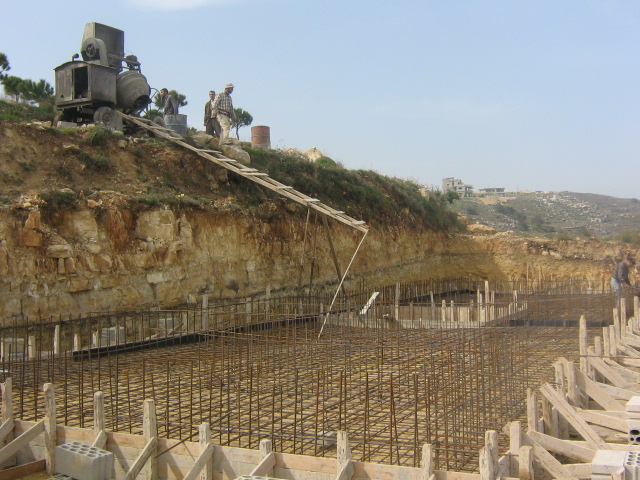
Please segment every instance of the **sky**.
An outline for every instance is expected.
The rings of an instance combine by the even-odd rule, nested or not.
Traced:
[[[221,91],[228,81],[234,84],[233,103],[253,115],[253,126],[270,126],[272,148],[307,150],[313,146],[348,169],[365,169],[440,189],[444,177],[456,177],[476,188],[503,187],[508,191],[571,191],[640,199],[640,2],[636,0],[482,0],[115,0],[99,2],[68,0],[1,0],[0,51],[8,56],[12,75],[35,80],[42,78],[54,85],[54,68],[79,54],[85,23],[99,22],[125,31],[125,54],[135,54],[152,89],[170,88],[186,95],[188,105],[180,109],[190,125],[200,129],[209,90]],[[240,140],[251,140],[250,126],[240,129]]]

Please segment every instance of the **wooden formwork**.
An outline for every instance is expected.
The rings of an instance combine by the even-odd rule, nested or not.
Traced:
[[[351,454],[347,432],[336,432],[337,453],[335,459],[273,452],[270,440],[261,440],[259,450],[219,446],[212,443],[208,424],[201,424],[199,442],[172,440],[157,437],[154,402],[148,399],[144,403],[144,433],[140,435],[104,431],[102,394],[98,391],[94,397],[94,412],[95,424],[93,429],[70,427],[56,424],[54,387],[49,383],[44,386],[47,407],[43,419],[33,422],[14,419],[11,410],[11,379],[3,384],[3,421],[0,427],[0,464],[16,464],[0,474],[3,479],[19,478],[27,472],[43,470],[52,475],[56,472],[56,446],[75,441],[81,442],[112,452],[115,460],[114,478],[129,480],[135,478],[193,480],[199,477],[204,480],[229,480],[245,475],[292,480],[357,480],[402,478],[408,480],[494,480],[496,476],[509,477],[515,472],[508,457],[498,458],[497,431],[488,431],[485,437],[486,443],[480,452],[479,474],[435,470],[431,445],[424,445],[421,451],[420,467],[410,467],[353,461]]]
[[[624,403],[640,394],[640,309],[636,298],[632,318],[614,316],[613,325],[602,329],[602,335],[595,338],[591,346],[587,339],[587,319],[580,318],[580,364],[561,358],[553,366],[555,382],[543,384],[538,392],[530,391],[525,399],[528,416],[524,430],[519,422],[511,422],[503,428],[510,438],[509,448],[499,457],[496,431],[488,431],[479,453],[478,474],[434,469],[432,445],[424,445],[419,453],[421,467],[415,467],[359,462],[352,459],[347,434],[339,430],[336,440],[338,444],[336,458],[320,457],[272,452],[269,441],[261,441],[259,450],[215,445],[207,424],[200,425],[200,442],[160,438],[156,426],[154,401],[144,400],[143,435],[138,435],[106,431],[101,393],[94,396],[93,409],[94,429],[56,425],[54,385],[48,383],[44,388],[45,402],[44,417],[36,421],[22,421],[13,418],[11,380],[7,379],[2,387],[2,424],[0,428],[0,464],[11,462],[35,468],[33,461],[55,472],[55,446],[74,440],[96,445],[113,452],[116,458],[116,479],[131,478],[146,470],[145,478],[194,479],[202,473],[206,479],[226,480],[248,475],[271,476],[288,480],[402,478],[412,479],[458,480],[493,479],[502,477],[537,478],[581,479],[590,477],[592,460],[597,450],[640,451],[640,445],[629,445]]]

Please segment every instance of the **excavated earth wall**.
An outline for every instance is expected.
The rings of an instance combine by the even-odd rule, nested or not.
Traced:
[[[6,321],[17,318],[170,306],[199,300],[204,295],[214,298],[246,297],[262,293],[295,290],[299,282],[321,284],[336,281],[337,275],[324,229],[305,224],[304,217],[294,214],[259,220],[239,212],[219,214],[161,209],[136,211],[120,206],[107,207],[86,199],[80,208],[44,214],[37,206],[29,205],[0,211],[0,318]],[[464,276],[489,279],[516,279],[531,275],[560,279],[574,277],[601,282],[608,277],[614,259],[629,254],[640,255],[623,244],[580,240],[570,242],[520,238],[509,233],[473,228],[476,233],[450,235],[373,225],[351,267],[349,279],[373,286],[413,280]],[[363,235],[337,223],[331,225],[331,234],[340,267],[345,269]]]
[[[14,322],[18,319],[172,306],[200,300],[204,294],[212,298],[244,298],[266,293],[293,292],[300,285],[337,283],[337,274],[326,233],[319,218],[307,223],[306,210],[275,195],[262,197],[251,213],[234,201],[234,191],[229,184],[226,171],[182,149],[149,139],[119,136],[97,145],[95,131],[85,127],[71,132],[52,129],[40,123],[26,124],[0,122],[0,279],[0,320]],[[417,228],[399,212],[396,224],[373,224],[351,267],[347,283],[374,287],[402,281],[464,277],[485,279],[556,278],[583,278],[606,286],[614,259],[640,252],[622,244],[580,240],[566,242],[523,238],[475,225],[466,234],[447,235]],[[328,222],[339,266],[344,272],[363,234],[334,221]],[[190,196],[195,207],[154,208],[135,200],[151,192],[184,200]],[[73,193],[73,202],[56,204],[42,199],[43,192],[66,193]],[[193,200],[198,196],[212,200],[209,208]]]

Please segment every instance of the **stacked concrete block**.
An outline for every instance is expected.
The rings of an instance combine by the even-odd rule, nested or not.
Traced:
[[[640,452],[629,451],[631,452],[627,452],[627,456],[625,464],[625,480],[640,480]]]
[[[591,480],[611,480],[612,474],[624,470],[624,476],[625,480],[640,480],[640,452],[626,451],[598,450],[592,459],[591,468],[592,471]]]
[[[630,445],[640,445],[640,396],[634,396],[626,403],[626,411],[627,423],[629,434],[628,438]]]
[[[628,452],[624,451],[602,450],[597,450],[591,462],[592,480],[611,480],[612,474],[625,468]]]
[[[75,441],[70,443],[64,444],[56,447],[56,472],[80,480],[109,480],[113,474],[114,466],[114,458],[113,453],[79,442]]]

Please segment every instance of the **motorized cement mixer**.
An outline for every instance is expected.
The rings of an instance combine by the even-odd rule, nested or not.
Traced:
[[[116,108],[127,114],[138,115],[151,101],[150,94],[151,90],[146,78],[140,71],[140,64],[134,55],[124,56],[124,31],[95,22],[86,23],[81,46],[81,55],[75,54],[71,60],[55,68],[55,105],[61,112],[60,120],[78,124],[101,123],[113,129],[122,130],[122,120],[115,112]]]

